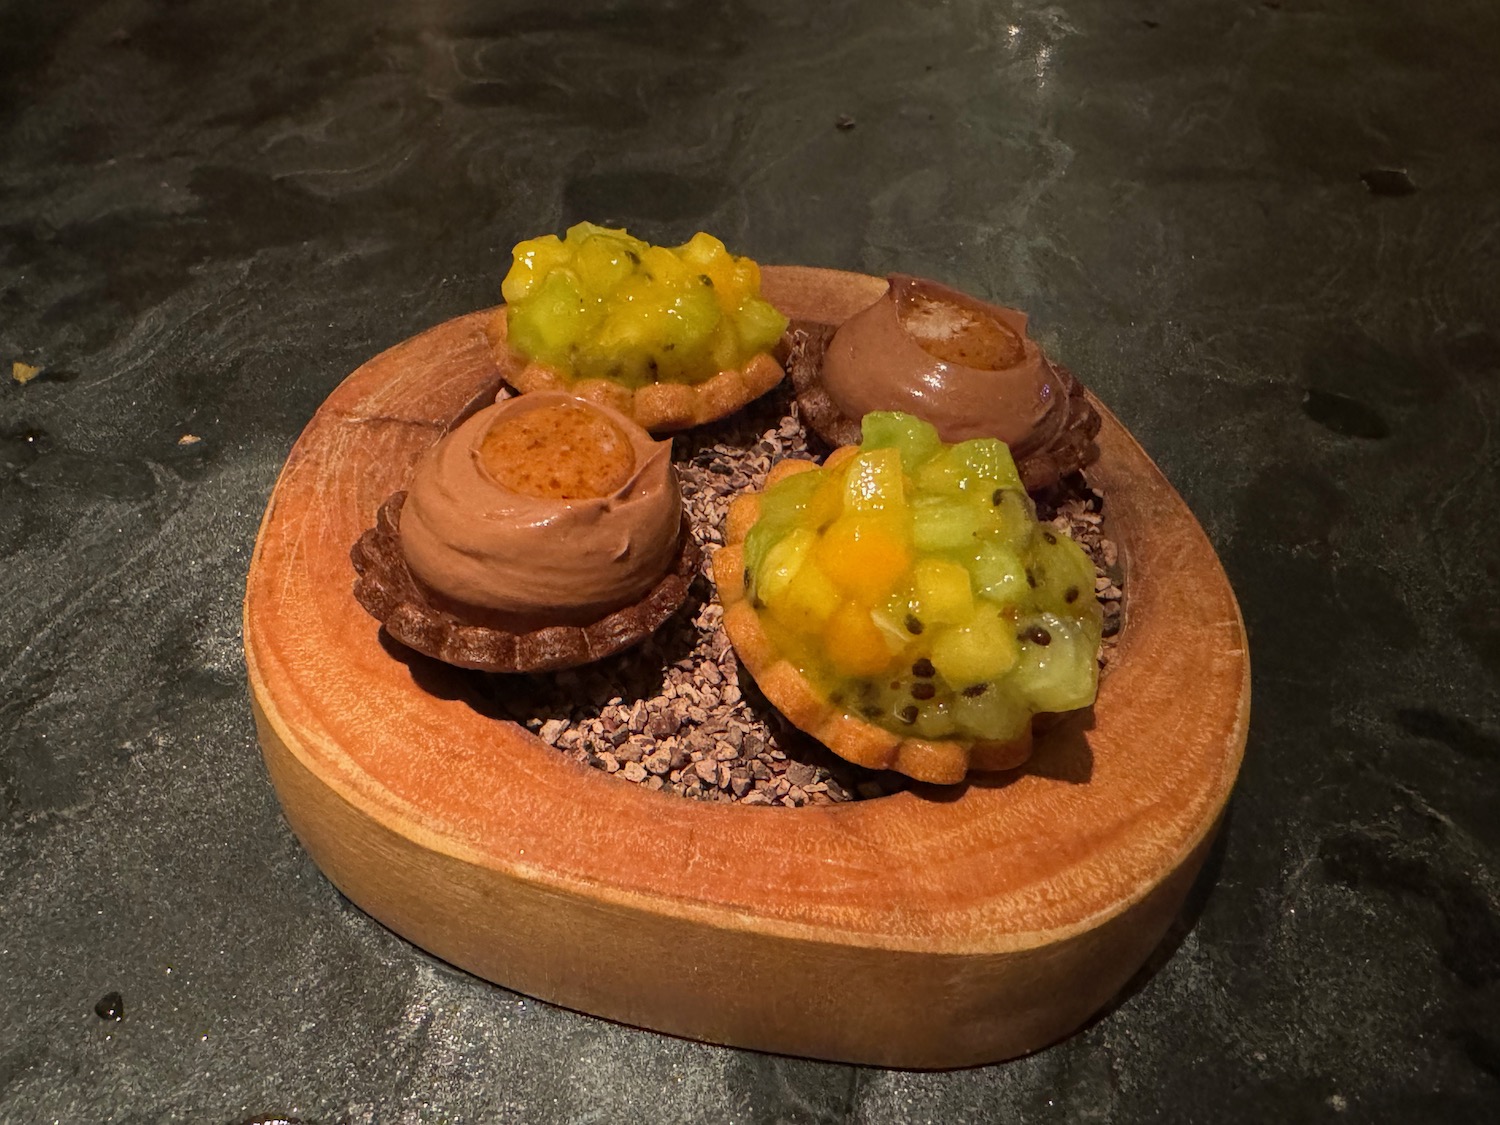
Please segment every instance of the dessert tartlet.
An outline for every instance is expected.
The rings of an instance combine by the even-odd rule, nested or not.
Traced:
[[[769,475],[765,492],[742,495],[729,510],[723,547],[712,563],[727,633],[740,659],[767,697],[788,719],[849,761],[939,784],[961,781],[969,770],[1013,769],[1030,756],[1033,716],[1089,707],[1096,693],[1102,613],[1095,597],[1095,566],[1071,539],[1038,521],[1006,445],[990,437],[945,445],[932,425],[909,415],[879,411],[864,417],[864,443],[835,450],[821,469],[810,462],[783,461]]]
[[[700,557],[687,523],[668,442],[656,442],[640,426],[610,408],[555,392],[508,399],[470,416],[420,458],[407,489],[390,497],[351,553],[358,576],[354,595],[396,641],[457,666],[495,672],[536,672],[576,666],[613,654],[649,636],[683,603]]]
[[[549,235],[519,243],[501,290],[506,302],[487,325],[487,333],[505,380],[522,394],[558,389],[620,411],[653,433],[678,431],[724,417],[768,391],[783,379],[784,371],[772,354],[787,325],[787,319],[760,296],[760,270],[752,259],[731,255],[717,238],[701,232],[679,248],[655,247],[622,231],[581,222],[568,230],[564,239]]]
[[[860,418],[873,411],[903,411],[931,422],[945,443],[992,436],[1008,444],[1027,490],[1036,492],[1097,460],[1100,417],[1071,371],[1050,361],[1027,333],[1028,316],[1017,310],[984,302],[936,282],[893,274],[886,294],[839,326],[799,324],[794,329],[788,364],[805,421],[832,447],[860,441]]]

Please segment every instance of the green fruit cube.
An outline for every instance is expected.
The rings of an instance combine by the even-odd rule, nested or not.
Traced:
[[[741,302],[732,317],[737,332],[745,352],[751,355],[771,351],[781,338],[788,325],[788,319],[766,300],[758,297],[748,297]]]
[[[952,456],[966,468],[968,478],[975,483],[983,482],[983,487],[1021,488],[1021,482],[1011,454],[1005,443],[993,438],[978,438],[959,443],[952,448]]]
[[[978,543],[984,538],[992,520],[986,505],[960,495],[917,495],[911,502],[913,544],[918,551],[953,554],[964,556],[974,551]]]
[[[597,317],[597,311],[592,302],[585,300],[577,277],[571,270],[559,268],[549,273],[522,307],[508,307],[508,331],[515,345],[528,354],[548,362],[564,361],[572,348],[592,326]]]
[[[1033,544],[1033,576],[1037,582],[1036,601],[1039,607],[1059,615],[1075,617],[1097,617],[1102,612],[1095,596],[1095,569],[1093,563],[1083,551],[1068,535],[1049,526],[1043,525],[1036,528]]]
[[[769,546],[755,571],[755,590],[760,599],[768,604],[782,596],[807,558],[817,536],[812,531],[799,528],[788,532]]]
[[[1010,670],[1016,664],[1019,648],[1013,625],[997,614],[980,612],[968,625],[944,628],[938,631],[932,642],[930,660],[937,672],[955,689],[990,681]]]
[[[912,415],[891,411],[880,411],[867,414],[862,418],[862,434],[861,449],[894,448],[900,451],[904,469],[909,474],[914,474],[918,468],[943,446],[935,428],[925,421]]]
[[[966,561],[978,595],[1000,607],[1031,606],[1033,598],[1033,591],[1027,579],[1026,568],[1019,554],[1015,550],[1001,542],[991,541],[982,544]]]
[[[1022,623],[1019,658],[1011,680],[1015,687],[1037,712],[1062,712],[1090,706],[1096,696],[1098,671],[1096,642],[1080,624],[1051,613],[1043,613]]]
[[[1008,740],[1020,736],[1031,722],[1032,712],[1004,680],[995,682],[973,684],[954,695],[951,706],[954,724],[961,733],[973,738],[999,740]]]

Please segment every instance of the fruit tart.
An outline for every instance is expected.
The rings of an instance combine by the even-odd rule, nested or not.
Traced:
[[[774,387],[785,375],[772,353],[782,336],[788,320],[760,295],[760,270],[752,259],[731,255],[720,240],[701,231],[679,248],[654,246],[619,230],[580,222],[561,239],[551,234],[519,243],[501,290],[506,302],[488,324],[487,333],[506,381],[523,394],[558,389],[614,408],[653,433],[677,431],[724,417]]]
[[[932,424],[900,412],[873,412],[863,420],[863,443],[835,450],[821,468],[808,461],[783,461],[772,470],[763,493],[743,495],[733,503],[713,569],[729,639],[768,699],[792,722],[844,757],[868,768],[892,769],[927,782],[959,782],[969,770],[1013,769],[1030,756],[1033,716],[1089,707],[1097,687],[1101,621],[1093,564],[1070,538],[1038,520],[1006,444],[990,437],[945,444]]]
[[[788,363],[804,419],[831,447],[860,441],[860,418],[872,411],[905,411],[929,421],[947,443],[990,436],[1007,442],[1028,491],[1039,492],[1097,460],[1100,417],[1071,371],[1050,361],[1027,332],[1028,316],[1018,310],[984,302],[937,282],[894,274],[880,299],[840,325],[795,325]]]
[[[390,496],[351,553],[357,572],[356,597],[396,640],[420,652],[457,666],[495,672],[537,672],[577,666],[615,653],[649,636],[682,604],[699,564],[699,551],[686,521],[669,442],[660,442],[619,412],[557,391],[503,400],[470,416],[420,458],[407,489]]]

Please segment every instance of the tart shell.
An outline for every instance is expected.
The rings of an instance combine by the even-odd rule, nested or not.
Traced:
[[[550,390],[567,392],[584,400],[613,408],[652,433],[669,433],[687,429],[726,417],[776,386],[786,376],[782,365],[769,353],[756,354],[742,368],[721,370],[699,384],[657,382],[635,390],[607,379],[573,379],[549,366],[525,359],[508,347],[506,310],[502,306],[487,320],[486,333],[504,380],[521,394]]]
[[[458,667],[498,673],[527,673],[561,670],[602,659],[637,644],[657,630],[683,603],[700,562],[700,551],[684,517],[675,564],[644,597],[589,624],[556,626],[520,633],[469,623],[434,605],[409,571],[399,543],[400,516],[406,492],[395,492],[380,506],[375,526],[365,531],[349,553],[358,575],[353,596],[397,640],[412,649]]]
[[[817,690],[802,672],[780,654],[764,630],[758,613],[747,600],[743,540],[759,517],[759,493],[746,493],[734,500],[726,520],[725,545],[713,556],[713,575],[724,610],[724,627],[742,664],[751,674],[764,695],[793,723],[845,759],[867,768],[894,770],[920,781],[943,784],[961,782],[970,771],[1002,771],[1022,766],[1032,752],[1031,730],[1014,740],[932,740],[901,736],[842,709]],[[767,488],[784,478],[819,467],[810,461],[788,460],[775,465],[767,479]],[[845,445],[832,453],[825,463],[833,468],[858,453],[858,447]]]

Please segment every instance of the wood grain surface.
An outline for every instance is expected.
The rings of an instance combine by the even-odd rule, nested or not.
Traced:
[[[365,363],[328,398],[292,450],[266,510],[248,577],[244,627],[250,689],[267,768],[292,828],[333,883],[378,920],[439,957],[515,990],[600,1016],[708,1041],[814,1057],[905,1067],[951,1067],[999,1060],[1037,1049],[1068,1034],[1107,1003],[1156,947],[1197,872],[1240,765],[1249,714],[1249,661],[1239,609],[1212,548],[1185,505],[1126,431],[1106,411],[1094,479],[1107,491],[1109,528],[1129,568],[1127,619],[1117,659],[1093,710],[1046,733],[1026,769],[944,789],[920,789],[857,804],[789,809],[702,803],[655,792],[574,763],[516,725],[483,717],[447,689],[441,666],[395,653],[351,595],[349,550],[388,493],[402,486],[416,456],[498,384],[479,312],[439,326]],[[885,284],[873,277],[796,267],[766,267],[765,294],[791,317],[837,321],[875,299]]]

